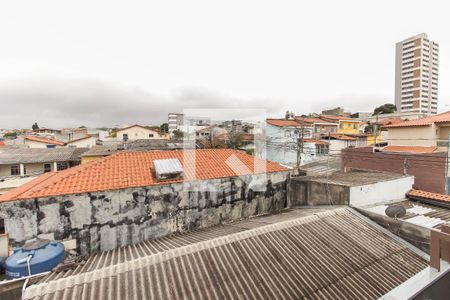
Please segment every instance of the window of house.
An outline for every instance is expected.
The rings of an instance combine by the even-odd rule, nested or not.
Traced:
[[[329,152],[329,145],[320,145],[316,144],[316,154],[328,154]]]
[[[59,171],[64,170],[68,168],[67,162],[58,162],[57,165],[57,170]]]
[[[6,232],[5,229],[4,219],[0,218],[0,234],[4,234]]]
[[[155,137],[154,136],[154,134],[149,134],[149,138]]]
[[[356,122],[353,126],[354,129],[357,129],[357,125]]]
[[[45,163],[44,166],[44,173],[49,172],[51,172],[51,164],[49,163]]]
[[[47,143],[46,148],[56,148],[56,145],[52,144],[48,144]]]
[[[342,123],[339,124],[339,125],[342,130],[344,128],[344,124]]]
[[[11,166],[11,175],[16,176],[16,175],[20,175],[20,166],[18,165],[15,165]]]
[[[128,134],[123,134],[123,140],[126,141],[128,140]]]
[[[285,137],[290,137],[291,136],[291,132],[288,130],[286,130],[285,133]]]

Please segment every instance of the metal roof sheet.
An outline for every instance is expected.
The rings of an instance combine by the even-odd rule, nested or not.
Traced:
[[[23,299],[170,299],[285,299],[304,298],[349,299],[377,299],[425,268],[428,264],[412,247],[393,238],[383,229],[370,223],[350,208],[341,208],[308,216],[285,219],[279,215],[276,223],[250,226],[252,219],[218,228],[229,230],[227,234],[218,234],[215,227],[201,231],[204,237],[195,236],[190,233],[129,246],[100,254],[75,270],[61,273],[53,273],[40,282],[26,288]],[[86,272],[80,272],[80,268],[84,268]]]
[[[177,159],[158,159],[160,160],[155,160],[153,161],[155,172],[158,178],[165,175],[174,174],[178,174],[183,172],[183,168],[179,160]]]
[[[382,204],[364,208],[362,209],[384,216],[386,216],[385,212],[386,208],[392,205],[400,205],[405,207],[407,212],[405,216],[398,219],[400,220],[420,226],[428,228],[440,228],[440,225],[450,221],[450,209],[434,205],[430,205],[419,201],[403,200],[405,201],[396,202],[388,204]]]
[[[70,147],[66,148],[31,148],[9,149],[0,152],[0,164],[8,164],[31,163],[39,163],[50,162],[69,161],[78,160],[81,154],[82,154],[88,150],[88,148],[77,148]]]

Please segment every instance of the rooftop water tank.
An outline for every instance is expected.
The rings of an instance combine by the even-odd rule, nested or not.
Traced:
[[[7,278],[12,279],[36,274],[49,271],[60,263],[64,258],[64,246],[60,243],[43,239],[36,239],[36,240],[25,244],[22,248],[14,249],[14,253],[7,258],[5,264],[6,274]]]

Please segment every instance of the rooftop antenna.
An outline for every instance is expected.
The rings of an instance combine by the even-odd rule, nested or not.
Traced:
[[[393,218],[401,218],[405,216],[406,214],[406,210],[404,206],[400,205],[392,205],[388,207],[387,207],[385,211],[385,214],[390,217]]]

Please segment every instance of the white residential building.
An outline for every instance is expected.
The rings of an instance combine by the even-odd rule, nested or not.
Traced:
[[[439,53],[439,45],[435,42],[429,40],[426,34],[422,33],[402,41],[396,44],[395,98],[395,103],[399,112],[408,112],[432,114],[437,114],[438,98],[438,75]]]
[[[300,164],[302,165],[321,157],[323,155],[328,153],[328,144],[323,141],[313,139],[313,126],[302,126],[301,123],[295,120],[275,119],[268,119],[266,125],[266,158],[269,160],[284,164],[293,166],[297,164],[297,156],[300,152]],[[303,142],[299,141],[303,135]]]

